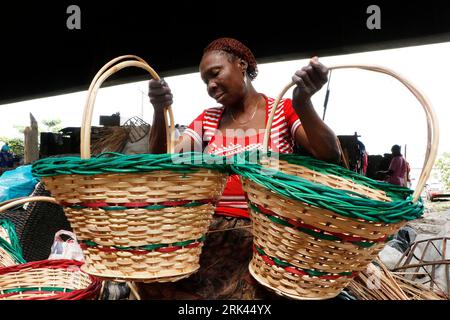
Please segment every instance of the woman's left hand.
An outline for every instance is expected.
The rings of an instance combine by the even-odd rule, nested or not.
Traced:
[[[296,71],[292,79],[296,86],[293,92],[293,103],[296,104],[301,105],[309,101],[312,95],[321,89],[321,88],[328,80],[328,68],[318,61],[318,57],[312,57],[308,65],[304,67],[300,70]]]

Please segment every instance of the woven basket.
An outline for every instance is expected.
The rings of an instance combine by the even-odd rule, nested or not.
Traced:
[[[124,56],[112,60],[99,71],[91,84],[84,112],[81,133],[81,160],[68,159],[64,174],[53,174],[41,178],[46,187],[64,208],[67,217],[84,251],[86,262],[82,269],[90,274],[112,280],[121,280],[145,282],[159,282],[176,281],[192,274],[199,268],[199,260],[204,238],[211,221],[215,203],[221,194],[226,182],[226,174],[203,167],[178,166],[178,170],[172,170],[170,164],[153,169],[159,159],[169,155],[115,155],[111,158],[97,159],[105,164],[93,164],[94,171],[76,170],[79,164],[83,168],[93,161],[90,157],[90,128],[94,103],[97,91],[102,83],[112,74],[126,67],[138,67],[148,71],[153,78],[160,79],[154,70],[143,60],[134,56]],[[165,113],[168,153],[173,154],[173,135],[174,123],[171,108],[167,107]],[[64,159],[55,159],[54,164],[64,162]],[[127,61],[117,62],[126,59],[134,59],[139,61]],[[36,163],[34,167],[35,173],[40,164]],[[102,173],[92,175],[96,170]]]
[[[101,282],[94,277],[87,274],[80,269],[82,263],[74,260],[42,260],[4,268],[0,268],[0,300],[84,300],[97,298],[101,288]]]
[[[296,299],[325,299],[335,297],[360,271],[364,270],[382,248],[390,235],[394,234],[406,221],[399,218],[383,223],[383,208],[367,219],[352,215],[352,208],[339,202],[341,195],[364,199],[371,199],[376,208],[382,208],[384,203],[418,207],[420,213],[412,216],[408,219],[415,219],[423,213],[420,194],[429,175],[436,156],[439,134],[437,119],[429,103],[413,85],[392,71],[379,67],[361,65],[363,66],[337,66],[329,69],[348,68],[357,68],[384,73],[401,81],[415,96],[423,106],[427,117],[428,127],[428,145],[424,167],[415,192],[408,203],[406,193],[408,189],[386,184],[380,188],[374,187],[378,184],[349,171],[345,174],[354,178],[340,176],[332,172],[343,172],[344,168],[327,164],[321,165],[323,170],[316,170],[313,166],[302,165],[301,157],[294,155],[279,155],[279,159],[271,159],[263,161],[264,165],[299,178],[297,182],[306,180],[315,191],[303,197],[304,201],[295,200],[268,189],[257,177],[253,179],[243,176],[243,186],[248,198],[250,214],[253,222],[254,244],[254,253],[249,269],[254,278],[260,283],[281,295]],[[276,101],[268,122],[263,145],[267,151],[270,130],[274,114],[280,100],[286,92],[294,84],[290,83],[282,91]],[[306,193],[293,185],[292,189],[301,197]],[[337,203],[342,210],[334,210],[328,203]],[[373,211],[371,207],[364,208],[360,203],[360,211]]]
[[[55,198],[40,196],[34,197],[24,197],[8,200],[0,203],[0,267],[6,267],[24,263],[26,262],[23,255],[23,251],[20,244],[18,236],[16,232],[16,227],[11,219],[1,219],[3,213],[7,210],[29,202],[39,201],[43,201],[52,203],[56,203]],[[19,215],[25,214],[22,212],[15,212]]]
[[[32,194],[28,197],[14,199],[4,204],[9,204],[5,207],[0,203],[0,219],[6,218],[11,221],[14,225],[22,252],[23,257],[27,262],[44,260],[49,257],[54,238],[54,234],[60,230],[72,231],[69,223],[61,206],[56,203],[55,199],[50,197],[50,193],[46,190],[44,185],[40,181],[36,186]],[[25,202],[29,202],[25,210],[22,206]]]

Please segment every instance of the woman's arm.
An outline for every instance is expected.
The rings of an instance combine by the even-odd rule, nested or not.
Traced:
[[[173,101],[173,96],[169,87],[165,81],[163,80],[158,81],[152,78],[149,83],[149,94],[150,101],[154,108],[154,112],[153,121],[150,134],[149,141],[149,152],[155,154],[166,153],[167,149],[166,132],[164,116],[164,108],[172,105]]]
[[[294,109],[298,116],[302,124],[296,132],[295,137],[296,143],[305,148],[315,157],[321,160],[332,162],[339,162],[341,156],[337,138],[334,132],[324,123],[315,110],[311,100],[312,95],[318,91],[328,81],[328,69],[318,61],[317,57],[313,57],[310,62],[309,65],[296,72],[292,79],[296,86],[293,92],[292,104]]]

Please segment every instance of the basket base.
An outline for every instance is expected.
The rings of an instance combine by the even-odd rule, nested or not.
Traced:
[[[182,279],[186,278],[190,276],[194,273],[198,271],[199,266],[192,270],[186,273],[178,275],[172,276],[163,277],[147,276],[138,276],[114,275],[108,274],[104,272],[98,272],[94,271],[87,266],[87,264],[83,264],[81,267],[81,270],[88,274],[89,274],[98,278],[111,281],[122,282],[127,281],[148,283],[159,282],[163,283],[166,282],[175,282]]]
[[[248,269],[253,278],[259,282],[262,285],[279,295],[285,297],[292,299],[301,300],[325,300],[333,298],[339,295],[340,293],[339,291],[337,294],[324,297],[314,297],[316,298],[303,297],[296,295],[294,295],[284,292],[269,285],[264,278],[258,275],[254,270],[251,261],[248,268]]]

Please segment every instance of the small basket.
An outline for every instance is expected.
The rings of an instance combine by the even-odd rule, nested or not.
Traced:
[[[88,300],[97,298],[101,288],[101,281],[87,274],[80,269],[82,263],[74,260],[43,260],[4,268],[0,268],[0,300]]]
[[[429,103],[413,85],[385,67],[364,66],[337,66],[329,69],[348,68],[358,68],[387,74],[401,81],[416,97],[425,109],[428,126],[428,145],[425,164],[416,189],[411,198],[409,189],[374,181],[338,166],[325,163],[311,158],[294,155],[279,155],[279,159],[267,159],[263,161],[264,167],[276,168],[271,179],[264,177],[263,170],[258,173],[249,174],[250,166],[238,168],[242,176],[244,190],[247,195],[253,227],[254,241],[254,253],[249,269],[253,277],[260,283],[281,295],[296,299],[325,299],[337,296],[346,285],[375,258],[391,235],[398,231],[407,221],[420,217],[423,212],[423,205],[420,199],[420,194],[429,175],[436,156],[439,134],[437,119]],[[280,100],[286,92],[294,84],[290,83],[280,94],[276,101],[268,122],[263,147],[267,150],[270,131],[274,114]],[[396,215],[391,213],[400,208],[403,213]]]
[[[160,79],[154,70],[143,60],[135,56],[123,56],[110,61],[98,72],[90,86],[81,129],[81,158],[43,159],[33,165],[33,173],[40,176],[46,187],[64,208],[67,217],[83,249],[86,260],[83,270],[92,275],[113,280],[121,280],[143,282],[160,282],[175,281],[189,276],[199,268],[199,259],[205,235],[210,224],[216,203],[221,194],[226,182],[226,174],[220,171],[221,167],[216,165],[174,164],[170,155],[173,151],[173,115],[170,107],[166,108],[165,117],[168,154],[158,155],[122,155],[116,154],[90,159],[90,126],[96,94],[101,84],[112,74],[126,67],[139,67],[149,72],[153,78]],[[132,58],[139,61],[123,61],[115,65],[120,60]],[[49,165],[52,169],[47,171]]]

